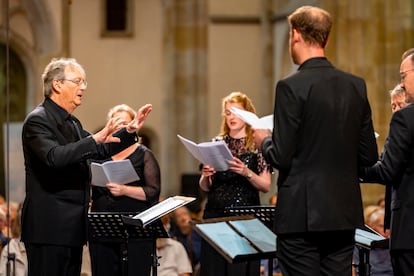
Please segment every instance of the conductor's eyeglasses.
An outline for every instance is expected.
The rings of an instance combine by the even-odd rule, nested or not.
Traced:
[[[73,83],[78,86],[82,85],[83,84],[86,88],[87,86],[87,81],[83,79],[77,79],[73,80],[69,79],[61,79],[61,81],[69,81]]]

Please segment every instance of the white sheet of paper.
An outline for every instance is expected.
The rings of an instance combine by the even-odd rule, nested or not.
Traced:
[[[91,185],[105,187],[107,183],[111,183],[126,184],[140,179],[133,166],[129,159],[122,160],[113,160],[102,163],[92,162],[91,165],[91,172],[92,176]]]
[[[260,118],[255,114],[251,112],[237,108],[233,106],[231,109],[232,112],[246,123],[256,129],[268,129],[273,132],[273,115],[268,115]]]
[[[177,136],[187,149],[197,160],[206,165],[208,165],[214,168],[218,171],[223,171],[228,170],[229,166],[228,165],[227,160],[232,160],[233,157],[227,145],[224,140],[216,141],[204,142],[197,144],[194,142],[179,135]]]

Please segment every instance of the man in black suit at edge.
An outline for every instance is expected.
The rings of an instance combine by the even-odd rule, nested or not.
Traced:
[[[371,116],[371,110],[367,97],[366,85],[363,79],[336,69],[326,58],[324,49],[326,45],[332,24],[332,18],[328,12],[317,7],[302,6],[287,17],[290,28],[290,52],[293,62],[299,66],[297,72],[277,82],[274,111],[274,132],[256,129],[254,137],[256,145],[261,145],[266,160],[279,170],[278,189],[278,199],[275,210],[275,232],[277,236],[277,256],[283,276],[351,275],[355,228],[363,226],[363,212],[358,173],[358,167],[374,165],[378,158],[377,146]]]
[[[386,184],[387,188],[386,193],[386,213],[391,215],[391,219],[385,219],[384,228],[390,228],[390,252],[393,269],[395,275],[414,275],[414,162],[414,104],[414,56],[414,47],[403,53],[400,68],[400,85],[405,91],[405,100],[409,105],[393,113],[389,128],[389,132],[380,160],[373,166],[366,169],[361,177],[363,182],[373,182]]]
[[[26,195],[23,206],[22,215],[22,240],[26,246],[28,261],[28,272],[30,276],[79,276],[81,271],[82,249],[87,239],[87,215],[89,200],[89,174],[88,159],[104,159],[126,148],[137,141],[137,132],[142,126],[147,116],[152,109],[152,105],[148,104],[140,108],[134,120],[127,124],[119,118],[110,120],[102,130],[92,135],[83,129],[79,120],[71,114],[82,102],[82,97],[87,87],[86,76],[83,68],[75,59],[67,58],[54,59],[47,65],[43,74],[44,101],[28,114],[23,124],[22,139],[25,163],[26,183]],[[120,130],[113,134],[120,126],[124,126]]]

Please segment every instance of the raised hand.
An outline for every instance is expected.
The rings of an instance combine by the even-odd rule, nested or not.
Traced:
[[[120,142],[120,138],[112,136],[113,133],[119,129],[123,127],[127,126],[126,121],[120,117],[116,117],[110,119],[102,130],[93,135],[93,137],[97,144],[113,142]]]
[[[146,104],[143,106],[138,110],[136,115],[132,121],[128,124],[126,128],[129,133],[136,132],[140,131],[139,130],[143,125],[148,115],[152,110],[152,105],[150,104]]]

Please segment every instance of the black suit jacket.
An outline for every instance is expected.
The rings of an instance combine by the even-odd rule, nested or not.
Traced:
[[[391,224],[390,249],[407,249],[414,250],[414,150],[414,103],[394,113],[391,119],[388,135],[380,161],[368,170],[364,177],[364,181],[383,183],[387,184],[387,199],[391,197],[391,204],[385,204],[388,208],[387,213],[391,210]]]
[[[277,234],[314,231],[350,230],[363,225],[363,213],[358,174],[358,167],[374,164],[378,159],[377,147],[373,129],[370,106],[367,97],[365,81],[360,78],[334,68],[326,58],[311,58],[301,65],[296,73],[277,83],[274,113],[274,129],[272,137],[268,137],[263,141],[262,148],[265,157],[280,173],[278,184],[278,198],[275,217],[275,229]]]
[[[36,107],[26,118],[23,125],[22,139],[25,163],[26,183],[26,195],[23,206],[22,215],[22,241],[30,243],[71,246],[80,246],[86,242],[87,234],[87,214],[89,199],[89,168],[87,160],[91,158],[96,159],[106,158],[136,142],[136,134],[129,134],[123,129],[115,134],[121,138],[122,143],[96,144],[91,135],[83,129],[79,121],[74,118],[79,128],[82,138],[74,140],[74,129],[64,119],[69,115],[51,100],[47,98],[43,103]]]

